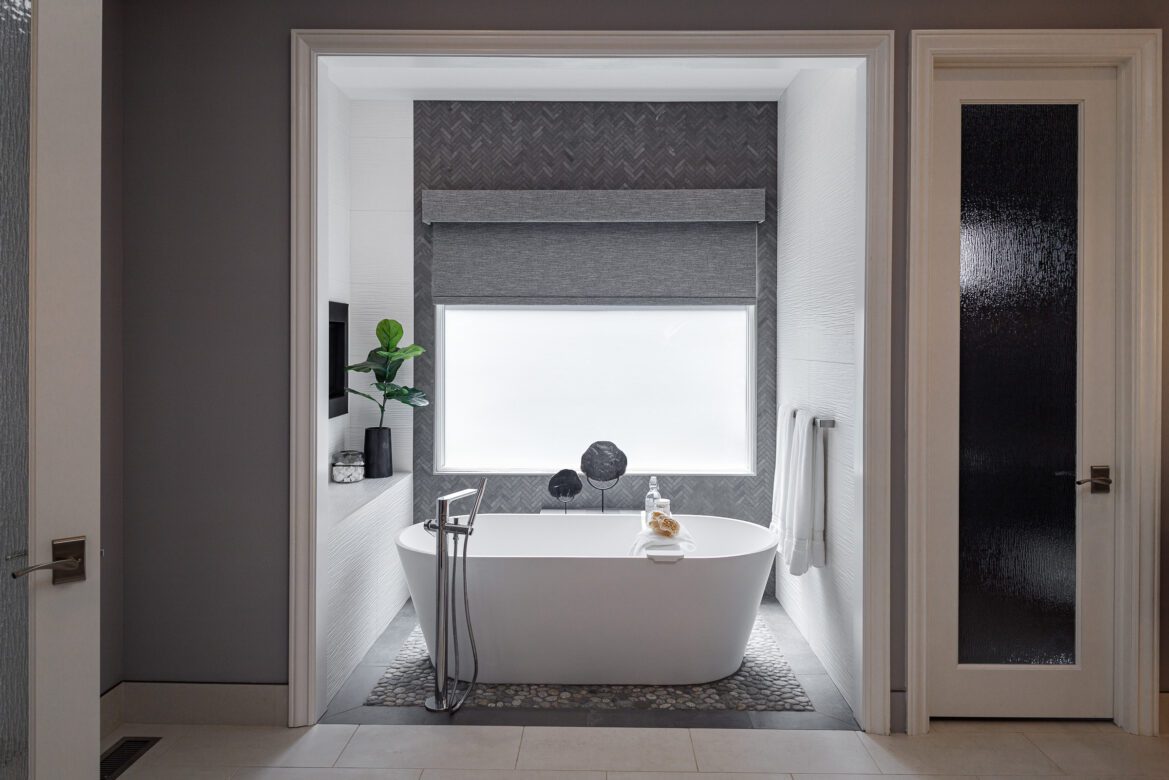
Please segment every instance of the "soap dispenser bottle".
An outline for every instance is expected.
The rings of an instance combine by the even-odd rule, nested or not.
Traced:
[[[652,513],[656,508],[657,504],[661,497],[658,487],[657,476],[651,476],[649,482],[649,489],[645,498],[645,520],[648,522]]]

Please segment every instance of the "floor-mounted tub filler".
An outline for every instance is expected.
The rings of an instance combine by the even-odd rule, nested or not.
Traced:
[[[670,563],[628,554],[642,524],[638,515],[585,514],[565,516],[526,514],[481,514],[476,521],[466,569],[470,611],[478,653],[478,681],[488,683],[625,684],[695,684],[724,678],[740,668],[776,551],[776,538],[768,528],[730,518],[695,515],[674,515],[692,533],[697,549]],[[423,523],[404,529],[396,543],[432,662],[436,661],[436,540]],[[472,651],[466,628],[463,599],[455,599],[453,621],[458,625],[459,670],[448,664],[449,676],[470,680]]]

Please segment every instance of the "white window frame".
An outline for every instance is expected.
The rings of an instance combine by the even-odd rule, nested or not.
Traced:
[[[567,309],[609,311],[668,309],[672,311],[705,310],[713,308],[746,312],[750,324],[746,333],[747,365],[745,413],[747,417],[748,435],[747,470],[716,471],[702,468],[684,470],[647,466],[628,471],[628,475],[744,476],[757,475],[758,431],[757,387],[757,337],[758,323],[757,306],[753,304],[701,305],[692,304],[662,305],[628,304],[534,304],[523,307],[535,310],[560,310]],[[552,472],[521,468],[503,468],[494,466],[479,468],[444,468],[445,412],[445,316],[448,305],[435,303],[434,389],[434,423],[433,468],[436,474],[538,475]],[[461,309],[488,309],[497,307],[490,304],[450,304]],[[514,303],[502,307],[511,309],[518,308]]]

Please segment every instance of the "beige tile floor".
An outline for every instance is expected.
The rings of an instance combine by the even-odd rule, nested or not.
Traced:
[[[854,778],[1003,778],[1069,776],[1080,778],[1169,777],[1169,738],[1133,737],[1102,723],[936,722],[931,734],[920,737],[875,737],[849,731],[467,726],[322,725],[301,729],[257,727],[122,725],[106,744],[121,736],[160,736],[163,740],[123,776],[128,780],[682,780],[850,780]]]

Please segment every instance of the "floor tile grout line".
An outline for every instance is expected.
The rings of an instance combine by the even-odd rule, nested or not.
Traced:
[[[694,743],[694,737],[693,733],[694,729],[691,728],[687,730],[688,739],[690,746],[692,757],[696,773],[700,771],[697,760],[697,752]]]
[[[1066,769],[1031,738],[1031,735],[1025,732],[1020,732],[1021,736],[1036,749],[1054,766],[1059,770],[1059,774],[1065,776],[1069,774],[1068,770]]]
[[[522,754],[522,749],[525,735],[528,728],[527,726],[522,726],[521,729],[519,744],[517,748],[516,757],[513,769],[517,770],[519,769],[518,764],[520,758]]]
[[[334,762],[329,766],[332,768],[336,768],[340,759],[348,748],[355,737],[358,731],[361,727],[360,724],[355,724],[354,728],[345,744],[339,752]]]
[[[905,774],[896,772],[886,772],[881,766],[876,757],[870,749],[865,738],[866,732],[860,731],[848,732],[853,734],[879,774]]]

